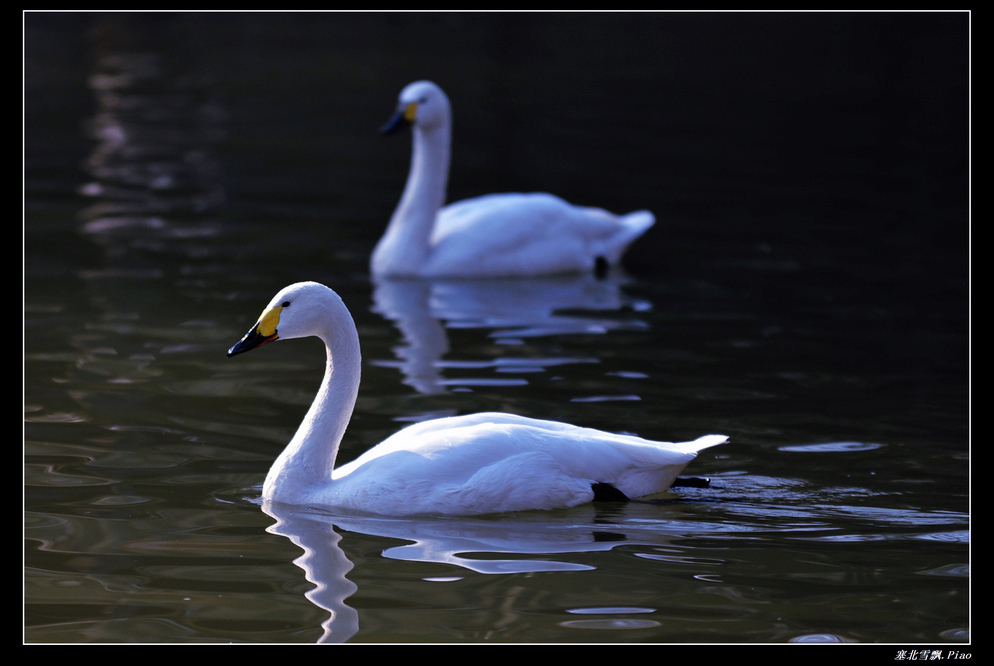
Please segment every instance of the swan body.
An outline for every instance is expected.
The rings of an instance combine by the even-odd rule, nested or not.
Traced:
[[[708,435],[687,443],[665,443],[505,413],[483,413],[430,420],[406,427],[351,462],[335,469],[336,456],[356,400],[360,374],[359,339],[353,319],[339,296],[328,287],[311,281],[288,286],[274,297],[252,329],[228,351],[229,358],[275,340],[316,336],[324,342],[328,358],[320,389],[296,434],[269,471],[263,486],[263,498],[268,501],[382,515],[450,514],[462,515],[570,507],[593,500],[598,489],[609,489],[619,500],[665,492],[698,451],[728,441],[723,435]]]
[[[450,163],[451,117],[449,99],[436,84],[421,80],[405,87],[400,94],[397,113],[383,129],[386,134],[408,125],[414,130],[411,166],[403,195],[371,257],[371,273],[384,277],[510,277],[601,270],[604,266],[617,264],[628,245],[654,224],[655,217],[646,210],[619,216],[599,208],[576,206],[548,193],[520,193],[492,194],[444,205]]]

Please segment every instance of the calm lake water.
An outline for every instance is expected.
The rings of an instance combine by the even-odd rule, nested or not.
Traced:
[[[28,643],[500,643],[873,644],[887,661],[922,649],[971,651],[968,14],[28,14],[25,18],[24,409],[24,641]],[[229,360],[225,355],[279,288],[302,279],[324,282],[340,293],[356,318],[363,349],[363,384],[339,460],[348,461],[406,424],[434,416],[494,409],[671,441],[722,432],[731,443],[703,452],[685,474],[711,478],[710,488],[680,488],[648,501],[475,518],[370,519],[260,506],[261,482],[314,396],[324,365],[319,342],[297,340]],[[648,208],[658,221],[611,276],[477,282],[372,281],[367,259],[402,191],[410,154],[410,138],[378,136],[401,87],[417,78],[432,78],[449,92],[456,118],[450,200],[497,191],[542,190],[618,212]]]

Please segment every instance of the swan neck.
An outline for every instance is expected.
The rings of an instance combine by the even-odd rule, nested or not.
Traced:
[[[401,199],[392,216],[386,231],[374,253],[373,262],[373,273],[414,274],[430,253],[431,237],[438,211],[445,202],[450,158],[450,128],[447,123],[427,130],[416,126],[413,132],[411,166]]]
[[[326,367],[320,387],[307,413],[294,436],[271,469],[264,484],[263,497],[281,502],[281,495],[292,496],[295,502],[307,488],[322,488],[330,483],[341,442],[352,415],[358,392],[361,370],[361,362],[358,337],[353,321],[343,305],[344,319],[339,314],[335,324],[319,335],[326,347]]]

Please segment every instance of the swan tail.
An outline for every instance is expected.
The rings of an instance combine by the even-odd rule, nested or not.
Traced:
[[[644,233],[655,224],[655,216],[649,211],[645,210],[641,210],[627,214],[621,218],[622,225],[629,229],[632,234],[632,239]]]
[[[696,453],[707,448],[726,443],[729,438],[723,435],[712,434],[703,436],[693,441],[676,444],[676,446],[689,453]]]
[[[617,264],[629,245],[642,235],[655,224],[655,216],[647,210],[640,210],[616,218],[618,222],[618,229],[612,235],[601,255],[606,262],[611,265]]]

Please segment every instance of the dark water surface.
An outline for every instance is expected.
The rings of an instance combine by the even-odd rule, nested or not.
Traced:
[[[30,14],[25,15],[24,426],[24,641],[29,642],[281,642],[870,643],[888,646],[884,659],[915,649],[970,650],[969,207],[969,14]],[[257,501],[266,470],[295,430],[320,381],[323,357],[317,341],[280,344],[232,360],[224,357],[277,290],[301,279],[322,281],[341,293],[357,321],[363,348],[363,384],[339,460],[350,460],[405,424],[431,416],[495,409],[672,441],[718,431],[732,442],[701,454],[686,473],[712,478],[711,488],[682,488],[645,502],[465,519],[367,519],[288,510],[270,516]],[[496,191],[543,190],[619,212],[647,207],[658,221],[609,279],[373,282],[367,259],[400,195],[410,156],[409,139],[377,136],[404,84],[431,77],[450,93],[455,118],[450,200]]]

